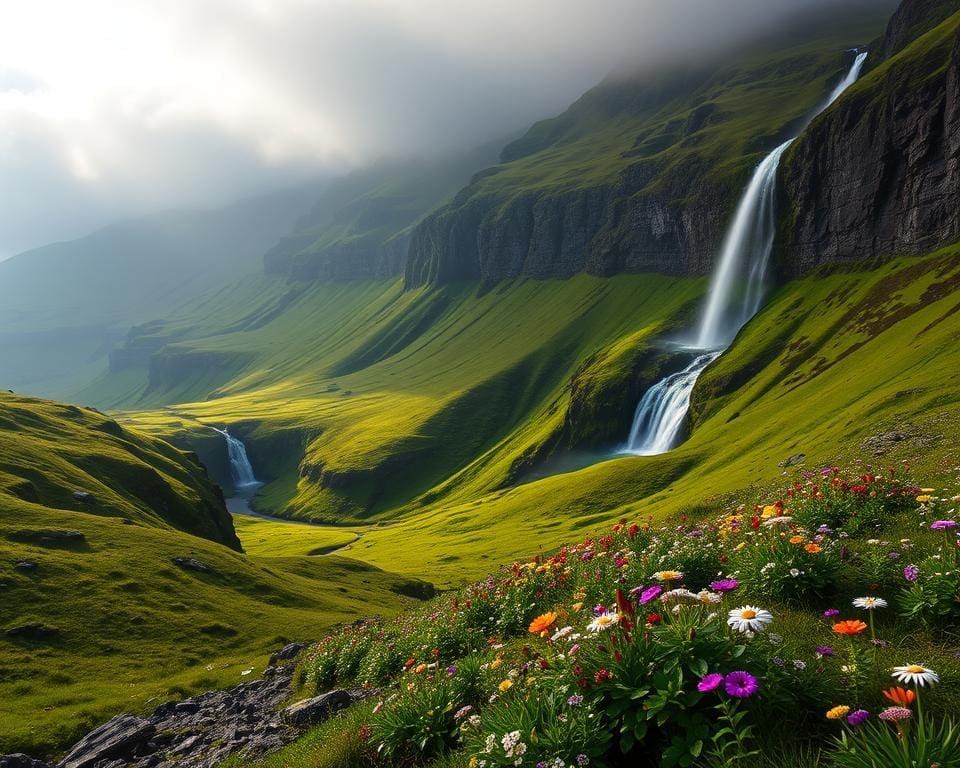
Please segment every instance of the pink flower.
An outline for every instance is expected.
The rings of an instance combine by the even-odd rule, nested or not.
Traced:
[[[719,673],[712,673],[707,675],[699,682],[697,687],[700,692],[704,693],[715,690],[717,688],[724,682],[724,675]]]

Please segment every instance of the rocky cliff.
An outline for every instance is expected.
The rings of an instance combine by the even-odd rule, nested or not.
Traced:
[[[923,22],[903,9],[912,6],[931,6],[934,13],[942,11],[940,3],[906,3],[891,22],[882,50],[898,52],[872,71],[809,127],[784,158],[782,174],[786,213],[781,234],[780,269],[787,275],[802,274],[822,264],[848,263],[899,255],[927,253],[960,238],[960,12],[955,14],[907,46],[903,46],[904,29],[916,29]]]
[[[525,136],[505,148],[499,165],[481,173],[451,202],[425,218],[412,233],[404,281],[408,288],[465,279],[479,280],[484,290],[501,280],[519,277],[564,278],[582,272],[602,276],[616,273],[653,271],[671,275],[701,275],[709,273],[742,186],[763,154],[794,133],[848,67],[851,47],[868,43],[886,24],[885,8],[866,12],[859,6],[845,17],[832,15],[827,24],[812,23],[801,33],[795,30],[789,44],[770,40],[723,53],[721,59],[608,80],[584,95],[561,116],[535,124]]]

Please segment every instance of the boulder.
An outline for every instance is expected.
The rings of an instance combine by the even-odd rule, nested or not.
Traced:
[[[74,499],[82,503],[89,504],[96,502],[96,498],[91,492],[76,490],[78,491],[74,491],[72,495]]]
[[[347,707],[353,702],[353,696],[346,690],[334,690],[316,697],[301,701],[283,710],[282,717],[288,723],[298,726],[309,726],[325,720],[331,713]]]
[[[37,623],[18,626],[6,630],[5,635],[12,638],[22,638],[34,640],[42,640],[51,638],[59,635],[60,631],[58,627]]]
[[[288,661],[297,657],[303,650],[312,644],[309,642],[295,642],[287,645],[278,651],[272,654],[269,660],[269,667],[279,666],[281,662]]]
[[[17,570],[23,572],[32,572],[36,571],[39,566],[36,562],[25,560],[21,560],[16,563],[14,567]]]
[[[172,562],[182,568],[202,573],[213,573],[214,569],[198,560],[188,557],[174,557]]]
[[[129,715],[119,715],[90,733],[75,745],[58,765],[58,768],[93,768],[99,764],[108,764],[109,760],[132,758],[136,749],[150,740],[157,730],[149,720]]]
[[[0,768],[54,768],[50,764],[40,760],[34,759],[22,753],[17,753],[13,754],[0,756]]]

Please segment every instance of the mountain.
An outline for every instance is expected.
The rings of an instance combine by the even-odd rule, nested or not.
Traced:
[[[0,262],[0,382],[3,386],[42,395],[69,395],[104,368],[110,348],[122,340],[130,326],[163,314],[206,291],[262,269],[262,253],[285,232],[317,193],[315,186],[284,191],[215,210],[172,211],[111,225],[80,239],[40,247]]]
[[[418,158],[407,160],[382,160],[373,166],[334,180],[292,230],[266,253],[264,261],[267,274],[287,274],[295,280],[346,280],[390,278],[403,273],[412,229],[425,215],[454,195],[476,172],[494,161],[499,143],[439,158]]]

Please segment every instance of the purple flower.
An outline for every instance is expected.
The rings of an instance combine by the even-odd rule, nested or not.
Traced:
[[[454,720],[458,721],[469,714],[473,711],[473,707],[470,705],[466,705],[458,710],[454,716]]]
[[[834,608],[831,608],[824,611],[822,615],[826,618],[833,618],[839,615],[840,611]]]
[[[663,589],[660,585],[654,585],[642,591],[638,599],[639,604],[646,604],[662,593]]]
[[[709,586],[712,590],[718,592],[726,592],[734,590],[739,586],[739,582],[734,579],[721,579],[711,582]]]
[[[817,528],[817,533],[822,534],[830,534],[834,532],[828,525],[822,524]]]
[[[856,709],[847,716],[847,720],[850,725],[855,727],[860,725],[868,719],[871,713],[863,709]]]
[[[703,535],[703,531],[696,529],[689,531],[686,535],[689,537],[699,537]]]
[[[567,701],[568,705],[572,707],[578,706],[583,703],[584,697],[578,694],[574,694],[569,697]]]
[[[828,477],[834,473],[834,469],[832,468],[826,467],[820,470],[820,475],[823,477]]]
[[[828,646],[816,646],[815,653],[819,656],[824,657],[833,655],[833,651],[832,647]]]
[[[738,698],[747,698],[753,695],[759,688],[759,684],[756,678],[746,671],[735,671],[727,674],[724,679],[724,688],[729,695]]]
[[[953,520],[940,520],[932,522],[930,526],[931,530],[944,530],[951,529],[957,527],[958,523]]]
[[[900,558],[900,553],[893,551],[892,551],[888,553],[888,558],[892,560],[896,560]]]
[[[724,682],[724,675],[719,673],[712,673],[705,676],[697,685],[698,691],[704,693],[715,690],[717,688]]]
[[[577,755],[576,760],[577,765],[582,768],[590,763],[589,757],[585,754],[581,754]]]
[[[914,564],[910,564],[903,568],[903,573],[904,579],[910,582],[916,581],[919,575],[919,567]]]

